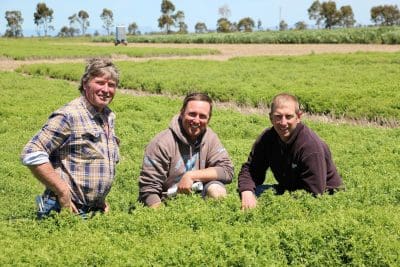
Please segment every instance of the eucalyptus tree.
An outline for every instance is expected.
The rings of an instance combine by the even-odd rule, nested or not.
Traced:
[[[47,36],[47,32],[50,30],[54,30],[54,28],[51,24],[51,23],[53,19],[53,13],[54,13],[53,9],[49,8],[45,3],[38,3],[36,7],[36,11],[34,14],[34,22],[37,26],[37,32],[40,37],[40,28],[43,28],[44,34],[44,36]]]
[[[243,18],[238,22],[237,27],[239,31],[249,32],[253,32],[252,31],[255,26],[255,24],[254,20],[249,17],[244,17],[246,18]]]
[[[114,26],[114,18],[112,10],[105,8],[103,8],[102,12],[100,15],[100,17],[103,22],[103,27],[106,31],[108,36],[109,35],[110,35],[112,27]]]
[[[80,10],[77,15],[76,13],[72,15],[72,16],[68,18],[70,20],[70,24],[74,24],[75,23],[79,24],[79,25],[81,32],[82,35],[85,35],[87,29],[90,25],[89,18],[89,14],[84,10]]]
[[[354,18],[354,14],[351,6],[349,5],[345,5],[347,6],[342,6],[340,9],[339,18],[340,16],[339,22],[341,26],[346,27],[348,28],[353,27],[356,22],[356,21]]]
[[[165,29],[165,30],[167,34],[171,32],[170,28],[174,25],[173,11],[174,12],[175,11],[175,7],[173,3],[171,1],[167,0],[162,0],[161,7],[161,11],[162,15],[159,17],[158,21],[158,25],[160,29]]]
[[[138,30],[138,26],[136,22],[132,22],[132,23],[128,25],[128,34],[135,35],[137,34]]]
[[[198,33],[206,33],[208,31],[207,28],[206,24],[203,22],[197,22],[195,25],[195,32]]]
[[[378,5],[380,6],[376,6],[372,7],[370,11],[371,19],[376,25],[390,26],[393,25],[400,25],[400,12],[397,6],[398,5]]]
[[[72,25],[76,23],[79,25],[81,34],[84,35],[85,35],[87,29],[90,25],[89,19],[89,15],[86,11],[82,10],[77,13],[76,15],[76,13],[69,17],[68,18],[70,21],[70,25],[72,28]]]
[[[22,28],[23,19],[20,11],[14,10],[10,11],[6,11],[5,14],[5,18],[7,21],[7,28],[5,34],[6,37],[23,37]]]
[[[179,10],[173,15],[172,16],[179,30],[177,31],[180,33],[187,33],[187,24],[184,22],[185,16],[184,12]]]

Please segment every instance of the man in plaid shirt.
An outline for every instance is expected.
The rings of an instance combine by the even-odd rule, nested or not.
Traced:
[[[40,202],[38,214],[40,218],[47,215],[52,210],[60,211],[62,207],[68,209],[75,213],[84,214],[98,211],[107,212],[109,207],[105,199],[110,190],[115,174],[115,167],[119,160],[119,140],[116,136],[114,130],[115,115],[108,107],[114,97],[119,80],[118,70],[109,59],[94,59],[88,61],[85,71],[81,79],[80,90],[82,95],[51,114],[47,122],[42,128],[28,143],[23,150],[21,157],[23,164],[29,167],[36,178],[46,186],[46,192],[36,201]]]

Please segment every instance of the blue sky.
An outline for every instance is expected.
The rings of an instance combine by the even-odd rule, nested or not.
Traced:
[[[161,0],[115,0],[111,1],[103,0],[50,0],[40,1],[18,0],[0,0],[0,34],[5,33],[6,23],[4,16],[5,12],[11,10],[20,10],[24,19],[23,32],[25,36],[36,35],[36,27],[33,22],[33,16],[38,2],[44,2],[54,10],[54,19],[52,24],[56,30],[49,34],[56,35],[62,26],[68,26],[68,17],[85,9],[89,14],[90,27],[87,32],[92,33],[96,30],[103,34],[105,33],[100,17],[103,7],[113,10],[115,25],[127,25],[135,21],[142,32],[155,31],[159,30],[157,20],[160,15],[160,8]],[[224,5],[228,5],[231,11],[230,21],[237,21],[244,17],[250,17],[256,21],[261,20],[263,28],[273,29],[277,27],[280,18],[284,20],[291,26],[300,21],[304,21],[309,25],[315,25],[314,21],[309,21],[307,11],[314,0],[200,0],[196,1],[172,0],[177,10],[182,10],[185,14],[185,21],[190,32],[194,32],[194,25],[200,21],[205,23],[209,29],[215,29],[219,17],[218,8]],[[370,10],[372,6],[387,4],[394,4],[400,6],[400,0],[336,0],[337,8],[344,5],[351,5],[357,22],[363,25],[371,24],[370,17]]]

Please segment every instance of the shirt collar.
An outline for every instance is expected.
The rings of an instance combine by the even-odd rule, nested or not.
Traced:
[[[89,114],[92,119],[99,118],[107,118],[109,115],[111,111],[108,107],[105,107],[102,112],[98,112],[94,106],[87,100],[85,96],[81,96],[80,99],[81,102],[83,106],[87,109]]]

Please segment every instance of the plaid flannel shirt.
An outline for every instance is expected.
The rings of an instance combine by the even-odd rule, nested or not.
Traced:
[[[81,205],[94,206],[100,207],[104,204],[106,195],[109,193],[115,174],[115,167],[119,160],[119,139],[115,136],[114,125],[115,115],[109,108],[105,108],[102,113],[97,112],[93,106],[88,102],[83,95],[51,114],[47,122],[43,127],[28,143],[25,147],[21,155],[22,162],[23,161],[36,153],[46,153],[50,162],[60,177],[68,183],[72,194],[72,201]],[[108,120],[108,131],[104,130],[103,126],[107,125]],[[36,165],[27,163],[27,165]]]

